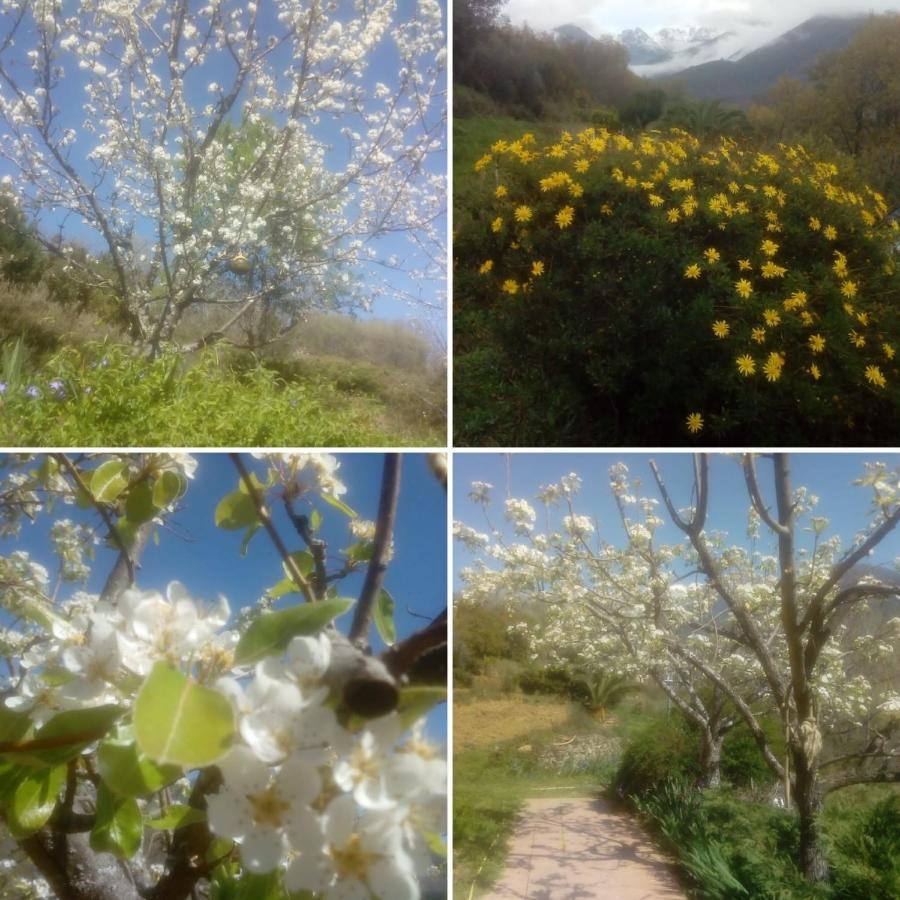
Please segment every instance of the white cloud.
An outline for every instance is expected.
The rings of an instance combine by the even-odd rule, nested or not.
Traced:
[[[853,0],[731,0],[680,0],[676,4],[670,0],[558,0],[550,5],[544,0],[511,0],[502,11],[514,24],[527,23],[537,30],[548,30],[565,23],[578,24],[594,35],[617,33],[627,28],[640,27],[649,32],[665,27],[708,26],[723,30],[732,30],[752,24],[760,26],[765,22],[765,30],[774,36],[794,27],[812,16],[822,14],[847,15],[900,9],[899,0],[865,0],[861,3]]]

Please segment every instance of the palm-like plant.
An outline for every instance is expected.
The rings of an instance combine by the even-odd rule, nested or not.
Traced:
[[[588,694],[585,705],[589,712],[602,722],[607,719],[609,711],[616,705],[628,694],[637,690],[638,686],[626,676],[616,673],[603,670],[586,673],[579,680],[586,688]]]
[[[720,100],[701,100],[699,101],[685,101],[669,106],[656,124],[663,127],[679,127],[701,139],[706,137],[733,133],[743,130],[747,124],[746,114],[740,109],[723,107]]]

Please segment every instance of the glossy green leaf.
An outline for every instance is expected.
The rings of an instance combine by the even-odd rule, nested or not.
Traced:
[[[281,654],[294,636],[316,634],[333,620],[350,609],[354,601],[348,598],[335,598],[313,603],[306,603],[285,610],[264,614],[256,619],[241,638],[235,652],[235,664],[252,663],[267,656]]]
[[[289,554],[297,567],[301,575],[306,576],[312,573],[314,565],[314,561],[312,556],[308,551],[300,550]],[[287,578],[292,580],[291,574],[283,560],[282,567]]]
[[[38,830],[46,823],[55,808],[60,790],[65,778],[66,766],[60,766],[31,772],[21,779],[12,796],[12,801],[7,811],[8,827],[13,836],[18,839]]]
[[[149,484],[144,481],[130,488],[125,503],[125,511],[128,521],[135,525],[140,525],[150,520],[156,515],[158,510],[153,501],[153,490]]]
[[[324,493],[323,492],[320,496],[325,502],[339,510],[349,517],[356,518],[357,514],[352,508],[335,496]]]
[[[251,524],[247,529],[242,540],[240,548],[240,554],[242,557],[246,556],[250,541],[261,526],[259,522],[257,521]]]
[[[31,723],[30,717],[25,713],[20,713],[10,709],[0,704],[0,742],[17,742],[26,734],[30,727]]]
[[[255,472],[249,472],[249,481],[259,494],[262,494],[266,491],[267,487],[258,477]],[[240,492],[249,495],[249,490],[243,477],[239,477],[239,488]]]
[[[90,483],[90,487],[93,497],[100,502],[113,502],[127,486],[127,478],[122,474],[126,468],[126,462],[119,460],[109,460],[101,465],[93,472]]]
[[[213,763],[228,751],[235,732],[234,714],[230,702],[223,694],[199,684],[165,662],[157,662],[135,699],[133,715],[135,735],[139,749],[150,759],[160,764],[172,764],[190,768]]]
[[[383,641],[390,646],[396,642],[396,629],[394,619],[395,602],[387,590],[381,589],[375,604],[374,613],[374,622],[377,630]]]
[[[322,517],[320,513],[317,509],[313,509],[310,515],[310,527],[313,532],[318,532],[322,522]]]
[[[438,703],[446,701],[447,693],[446,688],[427,686],[416,686],[401,689],[397,710],[404,728],[410,727]]]
[[[143,830],[142,816],[136,800],[130,797],[123,798],[114,794],[101,782],[97,790],[96,815],[95,823],[90,835],[90,847],[97,852],[109,852],[120,858],[131,858],[140,847]]]
[[[97,762],[98,772],[103,780],[114,793],[124,796],[146,796],[169,784],[181,775],[182,771],[178,766],[160,766],[148,759],[137,748],[132,728],[119,728],[119,732],[102,743],[98,749]]]
[[[89,745],[103,738],[115,721],[122,713],[121,708],[113,705],[106,705],[86,709],[65,711],[53,717],[27,740],[20,742],[18,749],[4,753],[11,759],[36,766],[53,766],[58,765],[76,757]]]
[[[228,495],[219,502],[215,511],[215,523],[218,527],[228,530],[239,530],[248,527],[257,521],[257,513],[252,499],[246,494],[239,491]]]
[[[174,830],[192,824],[206,821],[207,817],[204,811],[186,805],[176,804],[169,807],[165,815],[159,818],[146,821],[148,826],[157,830]]]
[[[436,855],[445,858],[447,857],[447,844],[438,832],[426,831],[422,831],[421,834],[430,850]]]
[[[372,557],[374,546],[373,542],[369,540],[363,540],[352,545],[342,552],[349,561],[356,563],[364,563],[370,561]]]
[[[159,474],[154,484],[152,496],[153,504],[159,509],[168,508],[170,504],[183,494],[186,486],[183,476],[171,470],[165,470]]]
[[[266,591],[269,597],[276,599],[291,593],[299,593],[299,588],[291,578],[285,578]]]

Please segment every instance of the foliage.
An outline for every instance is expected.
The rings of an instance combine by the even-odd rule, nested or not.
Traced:
[[[723,779],[735,787],[744,789],[765,787],[773,783],[774,775],[766,763],[757,742],[744,722],[741,722],[725,735],[722,747],[721,770]],[[779,757],[784,755],[784,743],[781,725],[777,718],[760,716],[760,724],[773,751]]]
[[[455,417],[457,442],[508,445],[682,444],[689,439],[739,444],[777,443],[788,432],[796,443],[832,444],[895,443],[900,411],[896,349],[900,342],[900,320],[894,302],[900,281],[895,252],[898,224],[885,219],[885,200],[831,163],[816,160],[801,146],[783,146],[769,154],[726,138],[710,149],[680,130],[634,137],[591,128],[544,145],[532,134],[497,142],[474,164],[481,181],[477,197],[460,218],[455,243]]]
[[[424,716],[447,695],[440,687],[400,686],[384,662],[353,646],[332,624],[355,603],[337,596],[338,585],[368,563],[350,561],[350,551],[375,540],[360,536],[386,526],[364,521],[340,498],[348,492],[335,456],[310,453],[255,454],[255,461],[236,457],[235,490],[207,512],[220,528],[243,531],[242,555],[264,519],[272,529],[271,504],[300,502],[311,511],[301,536],[311,563],[287,591],[307,600],[273,611],[274,588],[233,616],[228,600],[200,601],[175,579],[162,591],[142,589],[135,581],[147,540],[172,531],[171,522],[193,499],[191,487],[201,462],[185,453],[85,454],[17,455],[0,458],[1,536],[13,549],[0,555],[1,639],[11,678],[0,705],[0,842],[21,883],[39,896],[166,897],[209,894],[214,883],[219,896],[323,899],[330,895],[419,898],[419,878],[432,868],[444,822],[446,762],[423,734]],[[332,565],[324,535],[324,515],[349,519],[341,566]],[[21,530],[41,520],[48,533],[32,552],[15,543]],[[100,593],[88,592],[94,562],[111,562]],[[392,702],[374,711],[367,698],[386,691]],[[382,609],[382,626],[395,627],[390,613]],[[62,841],[68,845],[63,858],[50,851]],[[366,616],[360,632],[367,641],[372,624]],[[114,869],[98,853],[119,858]]]
[[[578,678],[579,683],[585,687],[587,695],[584,702],[588,710],[603,720],[607,717],[609,710],[616,706],[628,694],[639,690],[639,685],[627,676],[604,670],[591,671]]]
[[[475,606],[468,604],[457,604],[454,609],[454,627],[453,666],[455,678],[481,674],[485,671],[485,666],[494,660],[501,659],[523,662],[526,658],[527,642],[521,634],[509,629],[518,618],[503,605]]]
[[[634,731],[624,749],[614,783],[616,792],[623,797],[640,797],[652,793],[669,779],[679,779],[694,782],[701,773],[699,762],[699,743],[696,735],[679,715],[649,717],[640,728]]]
[[[43,251],[27,222],[24,214],[17,205],[13,196],[8,189],[0,189],[0,277],[14,284],[25,286],[37,283],[42,276],[46,264]]]
[[[522,692],[529,695],[538,694],[563,697],[575,700],[585,701],[588,695],[584,684],[574,676],[569,668],[561,665],[539,666],[533,665],[524,670],[519,677],[519,687]]]
[[[213,348],[188,361],[175,352],[165,352],[152,361],[137,356],[120,345],[98,344],[62,349],[16,388],[8,390],[1,399],[3,414],[0,438],[6,445],[82,446],[103,445],[184,446],[365,446],[421,442],[421,426],[388,432],[381,403],[363,392],[345,394],[321,373],[287,382],[261,362],[232,369],[224,365]]]

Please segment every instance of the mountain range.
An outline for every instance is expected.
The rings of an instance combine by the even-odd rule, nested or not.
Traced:
[[[698,99],[718,99],[743,105],[767,91],[785,74],[803,78],[810,67],[821,54],[844,47],[868,20],[866,14],[848,17],[815,16],[788,31],[773,37],[767,23],[759,23],[734,31],[718,31],[708,28],[664,28],[650,35],[641,28],[628,29],[616,35],[605,35],[597,38],[578,26],[570,24],[553,29],[556,39],[563,42],[617,41],[628,51],[630,68],[637,74],[647,77],[664,77],[682,84],[690,95]]]

